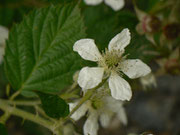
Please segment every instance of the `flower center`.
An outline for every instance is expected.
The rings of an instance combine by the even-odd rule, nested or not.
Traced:
[[[106,72],[109,72],[114,71],[118,72],[120,68],[120,64],[123,60],[124,62],[125,57],[122,56],[123,52],[119,50],[114,50],[110,51],[106,49],[105,52],[102,53],[102,58],[99,62],[99,64],[98,62],[99,66],[104,68]]]

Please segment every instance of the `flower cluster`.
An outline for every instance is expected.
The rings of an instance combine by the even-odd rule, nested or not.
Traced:
[[[84,92],[85,94],[88,90],[97,86],[104,80],[109,82],[101,85],[99,89],[97,89],[95,93],[93,93],[92,97],[85,102],[82,106],[75,111],[71,117],[75,120],[78,120],[84,115],[88,112],[88,117],[85,123],[84,128],[84,135],[97,135],[97,131],[99,127],[98,122],[99,119],[101,124],[104,128],[108,126],[112,117],[115,113],[119,120],[125,125],[127,124],[127,120],[125,112],[123,106],[123,101],[128,100],[128,101],[132,98],[132,93],[131,88],[128,82],[122,77],[123,73],[127,75],[131,79],[137,78],[143,76],[145,76],[151,72],[151,69],[144,63],[138,59],[127,59],[127,55],[124,56],[125,48],[130,42],[130,33],[128,29],[124,29],[121,33],[117,34],[109,43],[108,48],[101,54],[95,44],[94,39],[83,39],[79,40],[74,44],[73,49],[74,51],[78,52],[81,57],[86,60],[97,62],[98,67],[86,67],[82,68],[79,74],[77,82]],[[79,102],[78,101],[75,103],[70,103],[70,108],[72,111]]]
[[[101,124],[104,128],[108,127],[110,123],[113,116],[116,115],[116,117],[120,120],[122,124],[126,125],[127,123],[127,119],[125,111],[123,107],[123,105],[122,101],[113,99],[111,96],[106,96],[99,99],[92,99],[85,102],[72,116],[72,117],[74,120],[78,120],[83,116],[84,116],[87,111],[88,113],[88,117],[84,125],[83,132],[84,130],[84,135],[97,135],[97,130],[99,129],[98,120],[99,120]],[[74,103],[71,103],[70,106],[71,111],[78,103],[78,102]]]

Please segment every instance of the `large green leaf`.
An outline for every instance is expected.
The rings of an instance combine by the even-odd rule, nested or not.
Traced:
[[[90,38],[94,39],[97,44],[100,50],[101,49],[105,49],[103,48],[108,46],[107,45],[110,40],[114,35],[120,31],[117,27],[118,27],[118,21],[116,15],[116,13],[112,11],[112,9],[103,4],[96,6],[85,6],[82,11],[82,13],[84,16],[85,24],[87,27],[87,34],[88,38]]]
[[[40,98],[42,103],[42,107],[47,115],[53,118],[58,118],[67,116],[69,113],[69,106],[63,99],[56,95],[42,93],[40,92],[36,93],[38,94]]]
[[[97,6],[84,6],[82,12],[84,16],[85,24],[87,27],[87,34],[88,38],[96,39],[95,40],[100,50],[106,48],[110,40],[124,28],[128,28],[132,31],[135,27],[138,21],[134,13],[132,12],[127,10],[125,11],[121,11],[115,12],[110,8],[107,6],[103,4],[101,4]]]
[[[72,47],[75,41],[85,37],[84,27],[78,7],[72,4],[65,4],[67,5],[56,6],[58,7],[52,6],[48,8],[44,8],[37,10],[35,10],[26,17],[25,18],[22,23],[14,26],[11,31],[7,43],[5,54],[5,69],[7,77],[10,83],[15,90],[34,90],[43,91],[56,92],[66,87],[72,83],[72,76],[75,71],[81,67],[81,59],[77,54],[73,52]]]

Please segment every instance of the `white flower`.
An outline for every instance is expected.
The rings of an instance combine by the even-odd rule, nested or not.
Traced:
[[[121,124],[127,125],[127,119],[125,111],[123,107],[123,105],[122,101],[113,99],[112,97],[108,96],[107,96],[100,99],[94,99],[86,101],[71,117],[71,118],[75,120],[79,120],[82,116],[84,116],[87,111],[88,111],[88,117],[83,127],[84,135],[97,135],[97,132],[99,128],[98,121],[99,120],[101,124],[104,128],[108,127],[114,114],[116,114],[118,119],[123,123]],[[79,103],[77,102],[75,103],[70,103],[70,110],[71,110]]]
[[[102,80],[104,75],[105,76],[110,76],[108,81],[111,92],[112,97],[119,100],[128,100],[128,102],[131,98],[132,94],[131,88],[128,82],[121,77],[119,76],[123,73],[120,72],[124,72],[128,77],[133,79],[142,76],[144,76],[151,72],[151,69],[144,63],[141,60],[137,59],[130,60],[130,59],[126,60],[125,58],[126,58],[123,54],[125,50],[124,49],[130,42],[130,33],[128,29],[124,29],[121,33],[117,34],[110,42],[108,46],[108,51],[106,48],[106,51],[101,55],[98,49],[95,44],[93,39],[82,39],[76,42],[73,47],[73,50],[78,52],[79,54],[83,59],[93,61],[98,63],[99,67],[86,67],[82,68],[79,74],[78,81],[78,83],[83,90],[85,90],[90,89],[96,87]]]
[[[5,40],[8,39],[8,29],[2,26],[0,26],[0,63],[1,63],[3,58],[5,46]]]
[[[63,135],[81,135],[77,133],[76,132],[73,125],[70,123],[67,124],[62,127],[62,129]]]
[[[117,11],[123,8],[125,4],[124,0],[104,0],[105,3],[109,6],[114,10]],[[87,5],[97,5],[101,3],[102,1],[103,3],[103,0],[84,0]]]
[[[145,76],[140,78],[140,81],[143,86],[143,87],[146,91],[147,88],[154,86],[152,87],[157,87],[156,79],[154,75],[151,73]]]

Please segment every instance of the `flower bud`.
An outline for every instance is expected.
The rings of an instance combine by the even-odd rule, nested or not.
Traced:
[[[166,38],[170,40],[176,39],[179,35],[180,33],[180,24],[176,23],[170,23],[172,24],[168,24],[163,28],[163,32]]]
[[[161,28],[161,24],[162,24],[160,19],[159,18],[155,16],[151,16],[150,18],[149,25],[150,29],[151,27],[151,32],[154,32],[152,33],[159,31]]]

